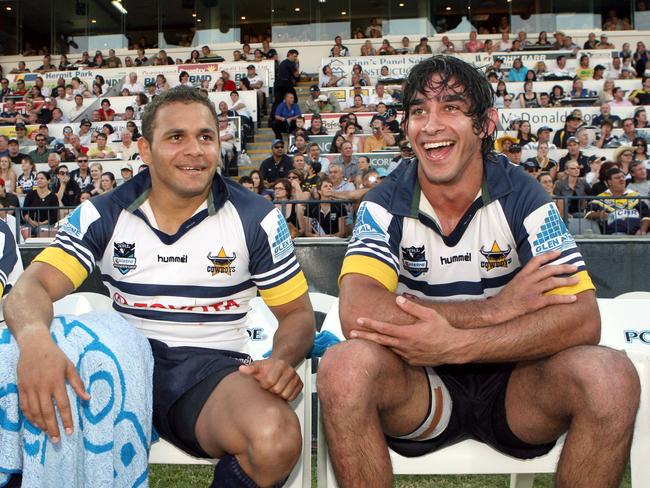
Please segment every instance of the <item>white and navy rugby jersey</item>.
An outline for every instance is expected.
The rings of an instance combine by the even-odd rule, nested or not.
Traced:
[[[18,278],[23,271],[23,267],[16,238],[10,227],[4,220],[0,219],[0,297],[4,296],[9,290],[12,285],[15,284]],[[0,318],[3,316],[0,310]]]
[[[443,237],[433,209],[422,193],[417,178],[417,160],[369,192],[359,209],[357,220],[341,272],[341,277],[349,273],[359,273],[376,279],[390,291],[446,301],[490,297],[498,293],[532,257],[548,251],[559,249],[563,252],[553,263],[572,263],[578,266],[579,283],[575,286],[555,289],[550,293],[571,294],[594,288],[582,257],[556,208],[539,184],[521,169],[502,158],[492,156],[484,162],[484,180],[478,196],[451,234]]]
[[[35,258],[60,270],[78,287],[97,265],[113,299],[113,307],[150,338],[161,340],[171,346],[193,346],[242,351],[247,340],[245,317],[250,308],[249,302],[258,292],[269,306],[278,306],[292,301],[307,291],[306,281],[298,263],[285,219],[271,202],[216,174],[206,205],[183,224],[175,235],[167,235],[156,228],[147,217],[143,205],[148,199],[151,183],[148,171],[144,171],[113,191],[85,202],[71,213],[52,244]]]

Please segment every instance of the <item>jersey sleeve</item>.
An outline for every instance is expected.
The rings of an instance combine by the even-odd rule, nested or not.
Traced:
[[[561,255],[548,265],[572,264],[578,267],[575,276],[579,277],[579,282],[572,286],[556,288],[546,293],[551,294],[569,295],[595,289],[588,272],[583,258],[572,235],[568,230],[555,204],[551,202],[541,186],[527,175],[522,174],[519,179],[526,178],[531,181],[514,182],[531,186],[519,193],[518,201],[512,201],[508,204],[516,206],[505,213],[513,215],[511,226],[517,245],[518,255],[523,268],[533,257],[552,251],[560,251]]]
[[[19,258],[18,257],[16,244],[14,236],[6,222],[0,219],[0,249],[2,253],[0,256],[0,296],[4,295],[4,291],[7,284],[8,278],[15,266]]]
[[[252,281],[257,287],[262,298],[268,306],[279,306],[293,301],[308,291],[307,282],[294,252],[294,247],[285,218],[278,209],[273,208],[262,219],[256,231],[252,235],[249,245],[250,260],[249,265]]]
[[[75,288],[79,287],[94,269],[96,260],[100,258],[103,253],[104,247],[102,243],[104,234],[101,228],[100,214],[97,208],[88,200],[76,208],[73,212],[68,215],[67,220],[60,228],[53,243],[33,259],[37,262],[43,262],[56,268],[69,278]]]
[[[395,292],[397,288],[399,272],[399,243],[401,239],[401,221],[390,213],[381,205],[376,202],[367,200],[362,202],[359,208],[352,238],[350,241],[339,277],[339,283],[343,276],[350,273],[355,273],[364,275],[374,279],[383,285],[389,292]]]

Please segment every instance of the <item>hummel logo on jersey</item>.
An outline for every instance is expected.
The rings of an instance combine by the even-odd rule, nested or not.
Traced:
[[[232,256],[228,256],[225,251],[222,246],[217,255],[213,255],[210,252],[207,257],[213,264],[207,267],[207,271],[212,273],[212,276],[219,274],[223,274],[232,275],[235,271],[235,266],[232,265],[236,258],[236,253],[233,252]]]
[[[372,216],[370,211],[366,205],[362,205],[359,210],[356,223],[353,232],[353,237],[360,240],[367,239],[385,241],[387,240],[386,232],[379,226]]]
[[[114,242],[113,266],[124,275],[136,268],[135,243],[118,242]]]
[[[406,248],[402,247],[402,257],[404,269],[408,271],[412,276],[417,277],[429,270],[428,266],[428,262],[426,259],[425,250],[425,246],[418,247],[413,246]]]
[[[486,251],[482,245],[480,251],[486,260],[485,261],[481,261],[480,266],[488,271],[493,269],[502,267],[505,268],[512,262],[512,258],[508,258],[508,256],[512,250],[512,248],[509,244],[506,250],[501,249],[495,240],[490,250]]]

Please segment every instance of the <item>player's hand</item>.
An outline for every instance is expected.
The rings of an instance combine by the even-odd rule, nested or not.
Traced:
[[[67,435],[72,434],[74,426],[65,382],[68,381],[77,395],[84,400],[89,400],[90,396],[85,390],[83,383],[72,363],[53,341],[49,335],[49,331],[45,330],[29,338],[28,347],[21,347],[17,368],[19,398],[20,408],[27,419],[33,424],[45,432],[51,439],[55,443],[59,441],[60,435],[55,412],[54,400]]]
[[[485,302],[493,308],[495,315],[495,323],[501,323],[538,310],[551,305],[574,303],[576,299],[576,295],[553,295],[544,293],[557,288],[576,285],[579,281],[578,276],[570,276],[564,277],[560,275],[574,275],[577,271],[577,266],[570,264],[562,264],[556,265],[548,264],[560,256],[560,251],[552,251],[536,256],[528,262],[514,278],[492,299]]]
[[[357,323],[360,328],[351,330],[350,337],[368,340],[389,348],[409,364],[413,366],[434,366],[442,364],[451,364],[461,362],[461,356],[458,348],[462,347],[465,331],[454,327],[441,315],[431,308],[425,307],[403,297],[399,295],[396,299],[397,306],[403,311],[416,318],[416,322],[410,325],[398,325],[367,318],[358,318]]]
[[[287,401],[291,401],[295,399],[303,388],[303,383],[293,367],[284,360],[271,358],[263,360],[255,361],[249,365],[244,365],[239,367],[239,372],[254,377],[258,382],[262,388],[278,396]]]

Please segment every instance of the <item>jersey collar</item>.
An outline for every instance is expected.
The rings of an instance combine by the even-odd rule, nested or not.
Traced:
[[[137,174],[129,181],[121,185],[111,192],[111,198],[123,208],[132,213],[136,211],[149,196],[151,189],[151,177],[148,169]],[[208,215],[214,215],[225,203],[229,199],[230,195],[229,191],[222,177],[217,173],[215,173],[211,191],[208,196],[207,201],[207,205]]]
[[[391,195],[390,208],[391,213],[407,217],[418,218],[421,189],[418,179],[418,160],[414,159],[398,177],[399,181]],[[482,205],[486,205],[510,193],[514,188],[507,168],[511,163],[502,155],[491,153],[483,160],[484,171],[481,192]]]
[[[110,197],[122,208],[145,221],[162,242],[169,245],[181,238],[185,233],[207,217],[215,214],[230,199],[230,193],[222,177],[216,172],[213,180],[211,191],[208,195],[205,209],[196,213],[181,225],[177,233],[173,235],[168,235],[152,226],[145,215],[139,208],[148,199],[151,189],[151,177],[148,169],[137,174],[129,181],[120,186],[111,192]]]

